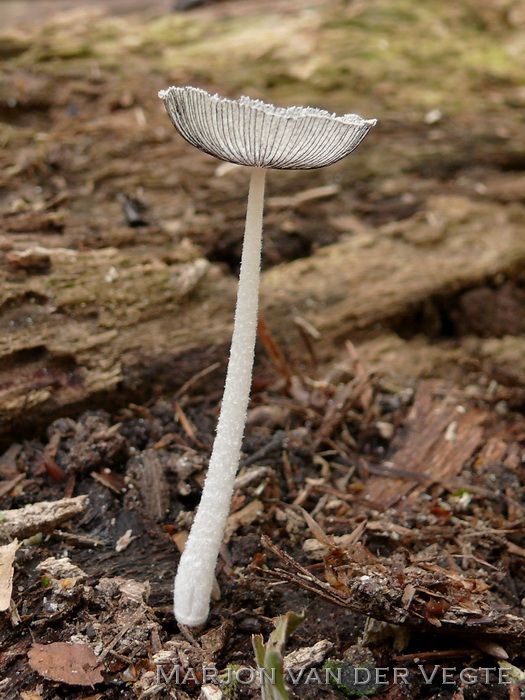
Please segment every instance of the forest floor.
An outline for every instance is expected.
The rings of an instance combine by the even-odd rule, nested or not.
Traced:
[[[252,634],[268,639],[280,615],[306,613],[286,645],[284,667],[291,698],[344,698],[525,698],[525,419],[525,161],[523,112],[525,91],[517,57],[525,51],[525,14],[520,2],[449,0],[436,6],[404,0],[348,3],[229,0],[171,12],[158,2],[139,15],[136,2],[119,2],[67,10],[59,3],[0,3],[12,9],[0,30],[0,284],[0,604],[0,696],[6,698],[259,698]],[[355,155],[324,171],[270,172],[266,202],[261,321],[250,407],[238,478],[217,572],[219,591],[204,630],[178,629],[171,608],[173,577],[200,495],[220,404],[231,326],[247,187],[246,172],[222,164],[188,146],[173,130],[156,93],[171,84],[192,84],[229,96],[244,94],[281,105],[306,104],[380,120]],[[339,688],[325,680],[328,661],[344,671]]]

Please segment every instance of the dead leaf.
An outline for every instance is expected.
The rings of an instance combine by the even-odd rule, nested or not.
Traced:
[[[104,680],[101,671],[98,660],[93,651],[87,644],[72,644],[64,642],[55,642],[47,645],[37,643],[33,644],[28,654],[30,666],[41,675],[47,679],[72,685],[91,686]]]
[[[15,540],[9,544],[0,547],[0,611],[4,611],[8,609],[10,604],[11,598],[13,579],[13,564],[16,552],[19,546],[18,540]]]
[[[230,639],[233,629],[233,621],[230,619],[225,619],[220,626],[212,629],[199,637],[199,642],[208,654],[215,655],[222,650]]]

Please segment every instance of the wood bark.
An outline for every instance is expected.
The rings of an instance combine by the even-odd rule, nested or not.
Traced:
[[[97,396],[100,405],[120,404],[137,396],[144,398],[175,387],[217,359],[224,361],[231,331],[236,279],[200,257],[172,263],[155,250],[137,252],[112,248],[82,251],[58,248],[40,249],[12,256],[0,273],[0,421],[2,434],[15,428],[22,432],[35,424],[82,407]],[[431,202],[435,220],[430,224],[417,215],[404,221],[350,235],[304,259],[277,266],[265,273],[262,282],[262,314],[275,336],[296,360],[307,352],[293,319],[300,316],[320,332],[315,348],[320,358],[332,358],[344,341],[368,330],[376,336],[405,321],[433,300],[453,297],[461,291],[483,285],[498,275],[513,276],[525,259],[525,240],[509,213],[465,198],[442,196]]]

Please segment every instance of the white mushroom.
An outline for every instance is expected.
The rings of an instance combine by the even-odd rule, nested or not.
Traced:
[[[235,100],[225,99],[194,87],[170,87],[159,94],[175,127],[188,142],[201,150],[222,160],[252,167],[233,334],[222,405],[212,452],[200,503],[175,578],[174,611],[177,622],[190,626],[199,626],[207,620],[216,564],[233,491],[233,485],[238,466],[250,391],[256,335],[265,175],[267,168],[284,169],[309,169],[327,166],[343,158],[356,148],[376,122],[351,114],[338,117],[323,110],[307,107],[280,108],[246,97]]]

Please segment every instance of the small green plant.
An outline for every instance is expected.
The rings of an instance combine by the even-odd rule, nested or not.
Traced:
[[[223,695],[226,700],[233,700],[239,696],[239,682],[236,676],[236,672],[242,670],[242,666],[235,664],[229,664],[226,668],[225,672],[219,675],[219,680],[224,684],[222,687]]]
[[[261,672],[261,694],[262,700],[289,700],[289,695],[284,682],[283,663],[283,655],[287,641],[305,617],[305,613],[297,614],[293,612],[289,612],[278,618],[275,630],[271,633],[268,643],[264,644],[262,635],[253,635],[252,642],[257,664]]]

